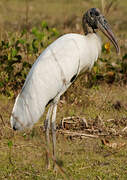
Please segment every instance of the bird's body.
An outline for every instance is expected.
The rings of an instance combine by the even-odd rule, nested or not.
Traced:
[[[27,77],[24,85],[18,97],[17,97],[15,105],[12,113],[19,119],[19,123],[21,122],[22,126],[19,125],[19,129],[26,127],[32,126],[42,115],[44,111],[47,104],[55,98],[58,94],[60,95],[64,93],[79,73],[88,69],[91,69],[95,61],[96,61],[101,50],[101,41],[99,35],[95,34],[89,34],[85,36],[77,34],[68,34],[64,35],[55,41],[49,46],[45,50],[38,58],[33,65]]]
[[[47,144],[47,149],[49,149],[49,139],[50,119],[51,121],[52,134],[53,146],[53,154],[55,160],[55,156],[56,132],[56,124],[55,126],[57,105],[61,95],[66,91],[80,73],[88,69],[91,69],[94,63],[97,59],[101,51],[101,41],[99,36],[97,35],[96,30],[99,29],[109,38],[114,45],[119,54],[119,47],[116,40],[114,35],[108,23],[98,9],[92,8],[84,14],[82,21],[85,35],[73,34],[66,34],[59,38],[49,46],[45,50],[34,63],[27,77],[23,87],[19,95],[17,96],[14,107],[12,111],[11,120],[11,125],[14,130],[22,130],[27,127],[31,127],[34,123],[38,121],[44,111],[46,106],[49,104],[49,108],[44,125],[45,127],[46,140]],[[49,163],[48,152],[47,155],[47,167],[49,167]]]

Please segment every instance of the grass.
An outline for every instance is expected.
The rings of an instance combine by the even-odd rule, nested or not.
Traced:
[[[123,134],[122,130],[126,125],[126,120],[127,112],[125,108],[126,106],[126,102],[125,98],[127,94],[126,88],[114,85],[110,88],[107,84],[99,85],[96,91],[94,88],[88,89],[84,87],[81,91],[79,88],[76,90],[82,93],[81,97],[83,102],[81,102],[80,96],[75,105],[70,98],[66,99],[66,94],[61,99],[65,101],[62,107],[59,103],[57,118],[57,122],[59,125],[61,118],[70,116],[73,110],[73,116],[78,116],[85,117],[88,123],[89,129],[98,129],[103,131],[100,133],[100,138],[77,138],[64,135],[57,133],[57,151],[58,163],[60,160],[61,167],[65,170],[67,174],[70,179],[105,179],[127,179],[127,169],[125,165],[127,162],[126,158],[127,152],[127,147],[125,146],[118,148],[112,148],[107,146],[102,143],[102,139],[108,139],[110,143],[114,143],[118,144],[123,143],[127,143],[126,135],[127,136],[126,130]],[[25,132],[15,132],[10,128],[9,119],[9,114],[1,109],[3,119],[5,123],[0,122],[1,126],[0,157],[0,175],[1,179],[52,179],[63,179],[61,173],[56,174],[51,170],[45,170],[45,143],[42,123],[45,117],[38,122],[33,129]],[[7,97],[1,98],[3,101],[5,110],[8,106],[8,111],[11,112],[12,105],[12,101],[9,100],[9,107],[7,103],[8,101]],[[118,99],[121,104],[121,108],[119,110],[113,107],[113,103],[114,105]],[[98,113],[100,115],[103,121],[103,125],[97,117]],[[73,88],[72,86],[67,93],[72,94]],[[81,83],[78,81],[73,85],[77,87],[77,83]],[[122,92],[118,98],[118,93]],[[105,100],[105,95],[109,95]],[[113,119],[113,121],[108,121],[109,119]],[[105,136],[101,135],[102,134],[108,134]],[[106,89],[107,90],[106,94],[105,93]]]
[[[89,127],[82,132],[88,133],[88,129],[91,130],[89,133],[97,135],[99,134],[99,138],[86,138],[63,135],[57,132],[57,155],[60,166],[67,174],[67,179],[82,180],[98,180],[102,179],[107,180],[111,179],[116,180],[122,180],[127,179],[127,157],[127,131],[122,131],[127,125],[127,88],[126,84],[117,84],[119,83],[110,84],[102,82],[100,84],[92,86],[91,88],[85,86],[86,84],[87,75],[81,75],[78,79],[61,98],[58,108],[57,119],[58,126],[64,117],[74,116],[85,117]],[[0,95],[0,179],[11,179],[15,180],[19,179],[42,180],[60,180],[64,178],[60,170],[56,173],[45,168],[45,142],[43,130],[43,125],[45,114],[35,126],[33,129],[22,132],[15,132],[11,129],[9,119],[12,108],[14,103],[14,99],[10,99],[4,95]],[[101,7],[101,3],[97,0],[88,1],[78,0],[67,1],[67,0],[58,1],[54,0],[37,0],[29,1],[9,0],[7,1],[1,0],[0,5],[0,26],[1,40],[6,32],[20,31],[24,27],[29,27],[38,26],[42,20],[46,20],[50,26],[56,27],[62,34],[69,32],[83,33],[81,27],[81,21],[80,19],[85,10],[91,7]],[[127,26],[125,13],[127,13],[127,4],[126,0],[122,1],[118,0],[111,8],[110,12],[106,15],[113,28],[115,33],[118,37],[121,48],[121,56],[117,57],[112,47],[110,54],[102,54],[102,58],[108,57],[113,62],[121,58],[126,52],[126,45],[127,35],[126,30]],[[114,143],[119,147],[108,147]],[[77,127],[77,132],[80,132],[80,127]],[[102,143],[106,141],[107,139],[108,143]],[[107,41],[103,36],[105,42]],[[71,132],[73,129],[69,128]]]

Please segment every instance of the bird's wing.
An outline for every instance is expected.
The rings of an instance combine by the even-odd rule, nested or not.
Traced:
[[[37,122],[40,117],[43,113],[45,109],[46,104],[58,94],[65,91],[68,87],[70,84],[70,82],[74,76],[78,71],[79,67],[79,53],[77,49],[76,45],[73,39],[65,38],[60,38],[52,44],[41,54],[32,67],[27,77],[23,87],[20,94],[18,96],[13,109],[13,116],[16,116],[19,120],[19,121],[23,123],[25,127],[30,126]]]

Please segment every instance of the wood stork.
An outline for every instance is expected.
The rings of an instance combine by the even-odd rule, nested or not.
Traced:
[[[55,159],[56,157],[55,153],[56,141],[56,117],[57,105],[61,95],[64,93],[82,71],[89,69],[91,69],[98,57],[101,52],[101,40],[99,36],[96,32],[99,29],[108,37],[115,47],[118,54],[120,51],[118,44],[112,31],[110,26],[103,15],[101,14],[99,9],[95,8],[91,8],[84,14],[82,19],[83,29],[86,35],[83,35],[72,33],[64,35],[55,41],[45,49],[35,62],[32,67],[27,77],[23,87],[21,91],[17,97],[13,108],[11,117],[10,119],[12,128],[15,130],[22,130],[27,127],[32,127],[34,123],[36,123],[45,111],[45,108],[49,103],[50,105],[44,124],[45,128],[45,135],[48,148],[49,146],[49,140],[50,118],[51,120],[52,137],[53,147],[53,154]],[[49,167],[49,160],[47,154],[47,167]]]

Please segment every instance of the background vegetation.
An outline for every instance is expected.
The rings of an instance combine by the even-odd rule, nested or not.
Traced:
[[[92,0],[88,1],[84,0],[63,0],[59,1],[55,0],[6,0],[8,1],[1,0],[0,3],[0,179],[64,179],[63,173],[59,170],[57,174],[51,171],[45,169],[45,143],[43,131],[43,121],[46,115],[37,123],[33,129],[26,132],[13,132],[11,129],[9,119],[15,98],[20,90],[24,82],[28,72],[33,63],[42,51],[53,41],[63,34],[71,32],[79,33],[83,34],[81,23],[81,19],[84,12],[91,7],[99,7],[110,23],[114,32],[118,39],[121,49],[121,55],[117,56],[113,47],[104,36],[100,33],[103,41],[102,54],[93,68],[91,72],[87,72],[79,77],[78,79],[61,98],[58,109],[57,120],[58,124],[57,143],[57,153],[59,165],[65,172],[65,179],[123,179],[127,179],[127,159],[126,161],[127,151],[126,145],[127,129],[127,84],[127,20],[126,16],[127,12],[127,4],[126,0]],[[71,134],[67,135],[61,129],[60,122],[66,117],[73,117],[69,120],[65,119],[64,126],[64,130],[68,130],[72,133],[78,132],[79,134],[84,133],[89,135],[93,135],[92,138],[81,136],[76,137]],[[81,123],[84,117],[86,122],[85,126]]]

